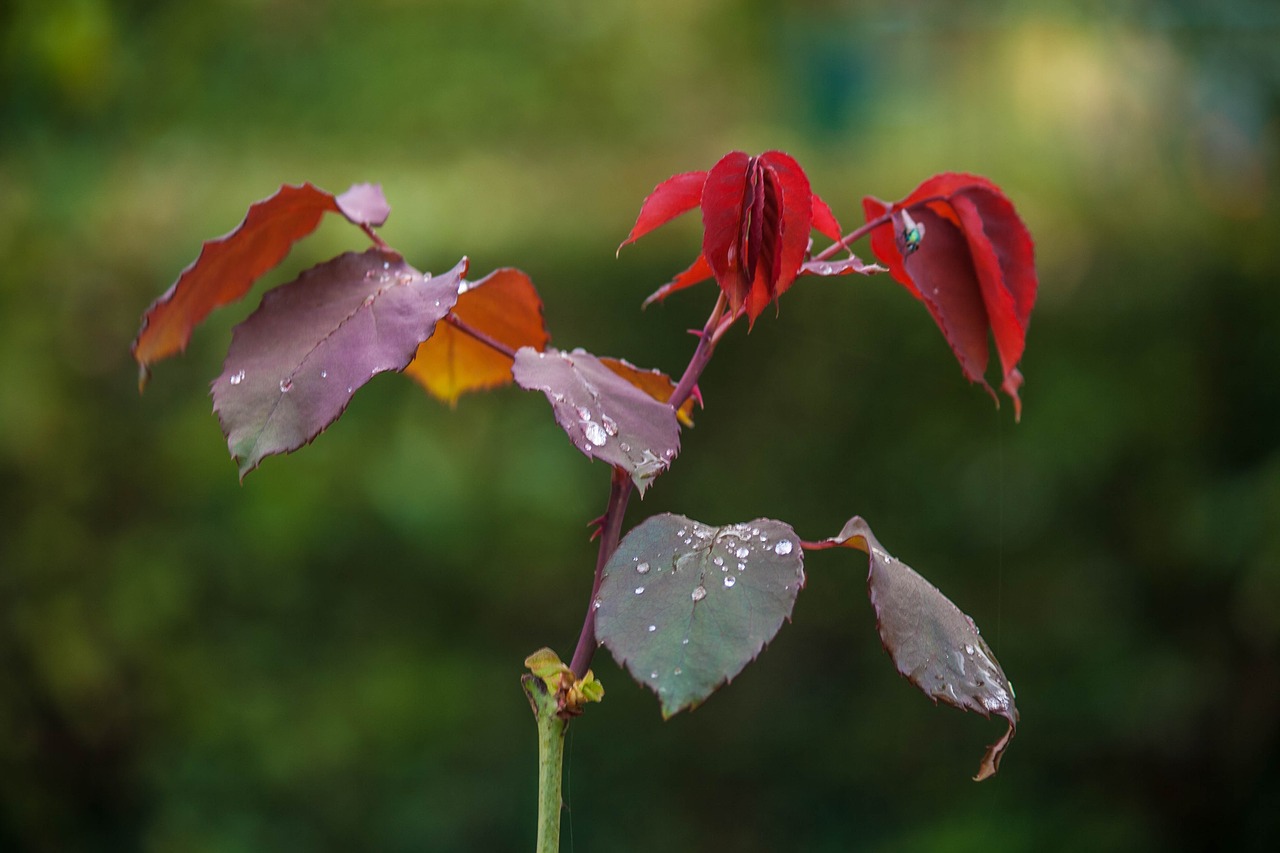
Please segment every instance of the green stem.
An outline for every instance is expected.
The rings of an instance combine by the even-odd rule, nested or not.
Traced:
[[[522,685],[533,709],[538,729],[539,761],[538,825],[536,853],[555,853],[559,850],[560,822],[562,807],[561,791],[565,733],[569,722],[558,715],[556,692],[549,690],[543,679],[533,675],[524,675]]]

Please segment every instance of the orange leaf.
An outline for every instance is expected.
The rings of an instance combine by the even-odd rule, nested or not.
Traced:
[[[504,267],[465,287],[451,313],[465,325],[514,350],[527,345],[541,352],[550,340],[543,321],[542,304],[533,283],[523,271]],[[420,345],[414,360],[404,371],[435,397],[453,406],[463,393],[505,385],[512,381],[512,358],[450,324],[442,323],[432,337]]]
[[[667,375],[656,369],[646,370],[637,367],[624,360],[607,357],[603,357],[599,360],[616,374],[660,402],[667,402],[677,386]],[[683,426],[691,428],[694,424],[692,418],[693,405],[696,393],[685,402],[677,412],[677,418]]]
[[[242,298],[259,277],[281,262],[295,242],[313,232],[325,212],[339,212],[352,222],[363,227],[381,225],[389,212],[379,186],[359,183],[337,197],[308,183],[298,186],[283,185],[274,195],[251,205],[243,222],[227,235],[205,242],[198,259],[184,270],[174,284],[147,309],[131,351],[140,367],[140,387],[145,386],[151,364],[184,350],[195,327],[215,308]]]

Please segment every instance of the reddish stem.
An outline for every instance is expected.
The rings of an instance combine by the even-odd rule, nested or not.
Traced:
[[[818,261],[828,259],[841,249],[846,249],[876,228],[892,221],[894,210],[889,211],[857,228],[813,257],[812,260]],[[945,196],[934,196],[921,199],[913,203],[910,207],[916,207],[938,201],[946,201]]]
[[[376,247],[384,251],[395,252],[376,232],[372,226],[367,223],[361,223],[360,227],[373,242]]]
[[[616,549],[620,539],[622,522],[632,489],[631,479],[624,469],[614,467],[607,507],[601,521],[599,549],[593,584],[586,615],[571,662],[570,668],[578,679],[583,678],[588,669],[597,644],[595,632],[595,603],[603,577],[603,570]]]
[[[516,351],[507,345],[483,332],[471,326],[451,312],[444,317],[448,323],[474,339],[511,359],[515,358]]]
[[[740,314],[726,315],[727,298],[722,290],[703,330],[699,336],[699,342],[685,370],[667,402],[677,411],[687,401],[713,353],[715,345]]]
[[[595,603],[603,577],[603,570],[619,545],[623,520],[633,487],[632,481],[624,469],[614,467],[608,504],[600,522],[600,539],[596,569],[586,615],[570,666],[576,678],[583,678],[589,667],[597,644],[595,629]],[[726,314],[727,298],[722,291],[699,337],[699,342],[668,403],[676,410],[688,399],[714,351],[715,344],[742,313]]]

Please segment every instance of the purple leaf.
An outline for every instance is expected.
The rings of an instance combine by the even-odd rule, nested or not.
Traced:
[[[888,271],[885,267],[875,264],[866,264],[854,255],[840,260],[813,260],[805,262],[800,269],[801,274],[825,276],[835,276],[853,274],[869,275]]]
[[[525,389],[543,391],[551,404],[557,421],[580,452],[626,470],[642,495],[652,480],[667,469],[679,450],[679,427],[675,411],[618,375],[594,356],[580,349],[568,353],[550,348],[540,352],[530,347],[524,347],[517,351],[512,372],[518,384]]]
[[[359,183],[351,186],[347,191],[336,197],[335,201],[339,209],[348,220],[357,225],[368,225],[377,227],[384,224],[390,213],[390,207],[383,194],[381,184]]]
[[[899,672],[931,699],[988,717],[995,714],[1008,720],[1006,733],[987,749],[974,780],[980,781],[994,775],[1019,721],[1013,687],[972,620],[923,577],[885,551],[862,518],[854,516],[837,536],[817,543],[805,543],[806,548],[815,550],[836,547],[852,547],[869,554],[868,592],[876,614],[879,635]]]
[[[235,329],[222,374],[212,385],[214,407],[242,478],[268,455],[290,452],[309,442],[340,416],[354,392],[379,372],[403,370],[413,358],[419,344],[431,336],[439,319],[446,315],[456,301],[458,288],[467,266],[465,257],[452,271],[435,277],[418,272],[393,253],[375,249],[359,254],[350,252],[302,273],[296,280],[266,293],[258,309]]]

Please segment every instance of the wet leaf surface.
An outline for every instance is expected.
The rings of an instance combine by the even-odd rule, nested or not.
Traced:
[[[379,372],[403,370],[454,303],[466,260],[447,273],[433,277],[419,273],[395,254],[373,249],[362,254],[348,253],[304,272],[297,280],[267,292],[257,310],[235,329],[222,374],[212,384],[212,398],[232,455],[238,461],[242,478],[266,456],[289,452],[311,441],[340,415],[355,392]]]
[[[627,471],[642,496],[652,481],[669,467],[679,450],[679,426],[675,412],[670,405],[659,401],[616,373],[595,356],[580,349],[568,353],[550,348],[541,352],[525,346],[517,352],[513,372],[517,383],[524,388],[543,392],[552,406],[557,421],[576,447],[588,457],[599,459]]]
[[[676,387],[675,382],[667,375],[656,369],[647,370],[637,367],[622,359],[604,357],[599,360],[611,370],[660,402],[667,403]],[[695,386],[694,391],[677,412],[677,416],[682,426],[693,427],[692,413],[695,401],[700,400],[700,394]]]
[[[711,527],[678,515],[664,514],[645,520],[625,537],[604,570],[596,614],[596,635],[630,673],[657,694],[665,717],[700,704],[719,687],[737,676],[776,634],[785,619],[789,619],[797,594],[804,583],[803,558],[799,541],[789,524],[767,519],[722,527]]]
[[[993,714],[1006,718],[1009,726],[1005,734],[986,751],[974,780],[980,781],[995,774],[1019,720],[1013,687],[971,618],[915,571],[886,552],[862,518],[854,516],[836,536],[818,543],[806,543],[805,548],[851,547],[866,552],[869,558],[868,589],[882,643],[901,674],[933,700],[989,717]]]

